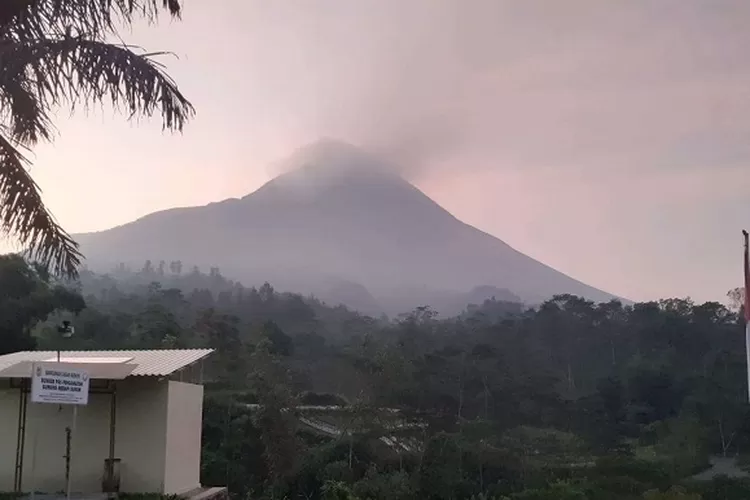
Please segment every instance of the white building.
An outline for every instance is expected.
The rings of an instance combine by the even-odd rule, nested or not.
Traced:
[[[203,359],[213,351],[209,349],[109,351],[62,351],[59,360],[71,368],[86,370],[90,378],[88,405],[77,407],[76,425],[73,429],[73,405],[31,403],[29,389],[33,363],[58,361],[58,352],[21,352],[0,356],[0,422],[4,430],[0,435],[0,491],[33,491],[53,493],[66,490],[66,468],[70,475],[71,491],[79,493],[95,493],[113,489],[112,477],[120,492],[182,494],[199,489],[203,390]],[[104,485],[105,470],[116,470],[109,479],[110,486]],[[116,465],[111,468],[104,462],[109,460]]]

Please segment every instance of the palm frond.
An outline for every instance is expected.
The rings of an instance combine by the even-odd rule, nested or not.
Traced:
[[[33,258],[64,277],[75,277],[82,257],[77,245],[57,223],[44,205],[39,189],[27,171],[28,162],[21,152],[42,140],[51,140],[54,129],[49,117],[49,109],[66,103],[74,108],[109,101],[117,108],[126,110],[131,116],[161,114],[164,129],[179,130],[194,113],[194,109],[154,57],[159,54],[137,53],[135,47],[109,44],[104,41],[118,37],[118,28],[129,25],[138,17],[153,23],[164,8],[174,17],[180,17],[181,0],[0,0],[0,232],[15,236]]]
[[[179,17],[181,12],[181,0],[1,0],[0,5],[0,32],[3,38],[28,39],[71,32],[103,40],[104,35],[115,32],[118,24],[130,25],[136,16],[153,22],[161,9],[166,9],[173,17]]]
[[[101,102],[108,98],[116,108],[124,108],[131,116],[138,115],[150,116],[158,109],[161,113],[164,129],[182,130],[184,123],[195,113],[192,105],[181,93],[172,79],[163,71],[163,67],[148,54],[137,54],[128,46],[110,44],[81,37],[64,36],[56,39],[44,39],[31,43],[9,45],[0,50],[0,93],[6,93],[7,86],[27,75],[29,83],[44,108],[65,101],[74,106],[81,103]]]
[[[36,95],[32,92],[33,88],[23,72],[16,78],[0,76],[0,123],[4,124],[10,132],[10,138],[15,141],[28,146],[35,144],[41,139],[51,140],[53,127],[45,108]]]
[[[75,242],[60,226],[45,206],[38,186],[31,177],[25,167],[27,161],[14,144],[0,134],[0,229],[4,233],[17,237],[20,243],[25,246],[33,259],[51,268],[55,274],[74,278],[81,261],[81,255]]]

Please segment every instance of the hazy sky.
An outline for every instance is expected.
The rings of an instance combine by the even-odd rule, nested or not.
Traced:
[[[152,50],[173,50],[180,58],[163,60],[199,113],[182,136],[163,135],[157,122],[133,123],[109,111],[60,117],[57,142],[37,149],[33,173],[58,219],[72,232],[104,229],[167,207],[201,204],[249,193],[274,175],[274,163],[305,143],[327,135],[388,152],[408,166],[406,174],[426,193],[463,220],[493,234],[527,254],[592,285],[635,300],[688,295],[700,300],[723,300],[726,290],[741,283],[741,228],[750,226],[750,5],[747,0],[565,0],[451,0],[186,0],[183,22],[138,27],[124,38]]]

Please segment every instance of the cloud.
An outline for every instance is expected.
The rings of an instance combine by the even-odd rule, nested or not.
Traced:
[[[473,165],[443,160],[484,156],[491,168],[660,169],[713,160],[744,143],[748,130],[750,73],[742,63],[750,36],[738,20],[750,14],[750,4],[739,2],[704,3],[669,0],[660,3],[574,1],[556,4],[532,0],[527,2],[422,0],[362,0],[353,4],[322,0],[317,2],[249,3],[245,58],[253,97],[274,103],[275,112],[310,141],[317,136],[335,136],[383,152],[418,172],[458,163],[463,170]],[[700,137],[701,153],[691,159],[687,150],[695,137]]]
[[[182,138],[167,141],[152,130],[135,131],[83,120],[61,125],[61,138],[55,150],[40,150],[38,173],[55,213],[74,230],[89,229],[95,216],[97,228],[119,223],[156,209],[244,195],[269,177],[264,165],[319,137],[335,137],[379,151],[403,165],[408,175],[456,214],[577,277],[634,298],[680,292],[689,274],[676,268],[673,256],[679,246],[691,275],[732,282],[734,268],[725,262],[732,249],[692,250],[693,233],[721,239],[750,207],[738,201],[747,191],[746,170],[750,163],[750,69],[748,65],[750,3],[745,0],[612,0],[522,0],[329,0],[276,2],[229,0],[218,2],[188,2],[182,23],[164,23],[155,29],[139,28],[127,39],[153,50],[175,50],[181,59],[168,61],[170,72],[195,103],[199,113]],[[117,192],[93,190],[79,179],[117,184]],[[83,162],[75,152],[93,143],[103,145]],[[694,268],[695,261],[721,260],[709,272]],[[67,164],[58,175],[45,175],[43,165]],[[91,204],[111,205],[113,209],[92,214]],[[705,294],[724,294],[719,285]],[[190,189],[200,178],[201,190]]]

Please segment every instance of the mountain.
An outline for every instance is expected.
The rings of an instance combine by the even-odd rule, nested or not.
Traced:
[[[351,145],[326,140],[299,150],[286,162],[287,171],[247,196],[197,207],[177,208],[154,213],[122,226],[99,232],[75,235],[92,269],[110,269],[120,262],[139,267],[146,260],[180,260],[186,265],[219,266],[223,274],[252,285],[270,281],[276,288],[315,294],[326,300],[343,303],[368,311],[401,312],[422,304],[446,303],[446,297],[477,299],[477,294],[504,293],[498,300],[517,297],[526,302],[538,302],[561,292],[579,295],[601,302],[615,297],[584,284],[518,252],[499,239],[460,221],[396,173],[396,167]]]

